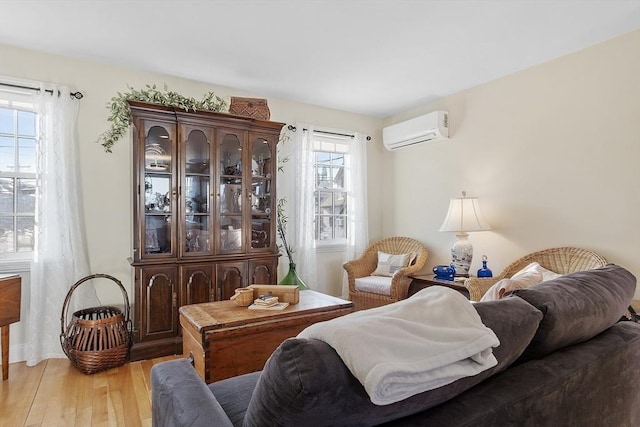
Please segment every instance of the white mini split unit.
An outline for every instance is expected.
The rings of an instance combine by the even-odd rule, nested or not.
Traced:
[[[386,149],[390,151],[439,139],[448,139],[449,135],[449,129],[448,112],[444,111],[436,111],[412,119],[383,128],[383,142]]]

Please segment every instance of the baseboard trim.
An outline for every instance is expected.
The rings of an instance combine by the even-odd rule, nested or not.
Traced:
[[[16,345],[10,345],[9,350],[9,363],[15,363],[22,362],[26,361],[26,344],[20,344]]]

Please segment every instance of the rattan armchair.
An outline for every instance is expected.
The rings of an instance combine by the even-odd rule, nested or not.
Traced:
[[[371,308],[388,304],[407,298],[409,286],[412,280],[409,275],[417,273],[424,265],[429,254],[425,246],[418,241],[407,237],[390,237],[371,243],[359,258],[347,262],[343,266],[347,274],[349,286],[349,298],[353,303],[356,310]],[[393,254],[399,254],[412,253],[416,255],[412,264],[397,271],[391,278],[390,295],[380,294],[356,290],[355,279],[369,276],[376,270],[378,259],[378,251]]]
[[[490,278],[470,278],[464,281],[464,285],[469,291],[471,301],[479,301],[491,286],[500,280],[506,278],[510,278],[516,273],[524,268],[532,262],[537,262],[544,268],[559,274],[567,274],[575,272],[588,270],[605,266],[607,262],[604,257],[592,251],[580,248],[566,247],[560,247],[556,248],[552,248],[528,254],[510,264],[497,276]]]

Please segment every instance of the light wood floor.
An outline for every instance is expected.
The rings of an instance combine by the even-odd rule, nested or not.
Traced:
[[[101,426],[128,427],[132,426],[151,426],[150,369],[155,364],[178,356],[129,363],[119,367],[91,375],[85,375],[72,366],[68,359],[48,359],[33,367],[27,367],[24,362],[9,364],[9,379],[1,382],[0,395],[0,427],[43,426],[49,427],[56,426],[72,427]]]

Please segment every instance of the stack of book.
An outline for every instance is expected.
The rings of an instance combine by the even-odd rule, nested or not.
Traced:
[[[279,303],[278,297],[277,297],[270,295],[261,295],[256,299],[254,300],[254,304],[264,307],[270,307],[275,305]]]
[[[254,310],[282,310],[290,304],[287,302],[279,302],[278,297],[270,295],[262,295],[253,301],[255,302],[247,308]]]

